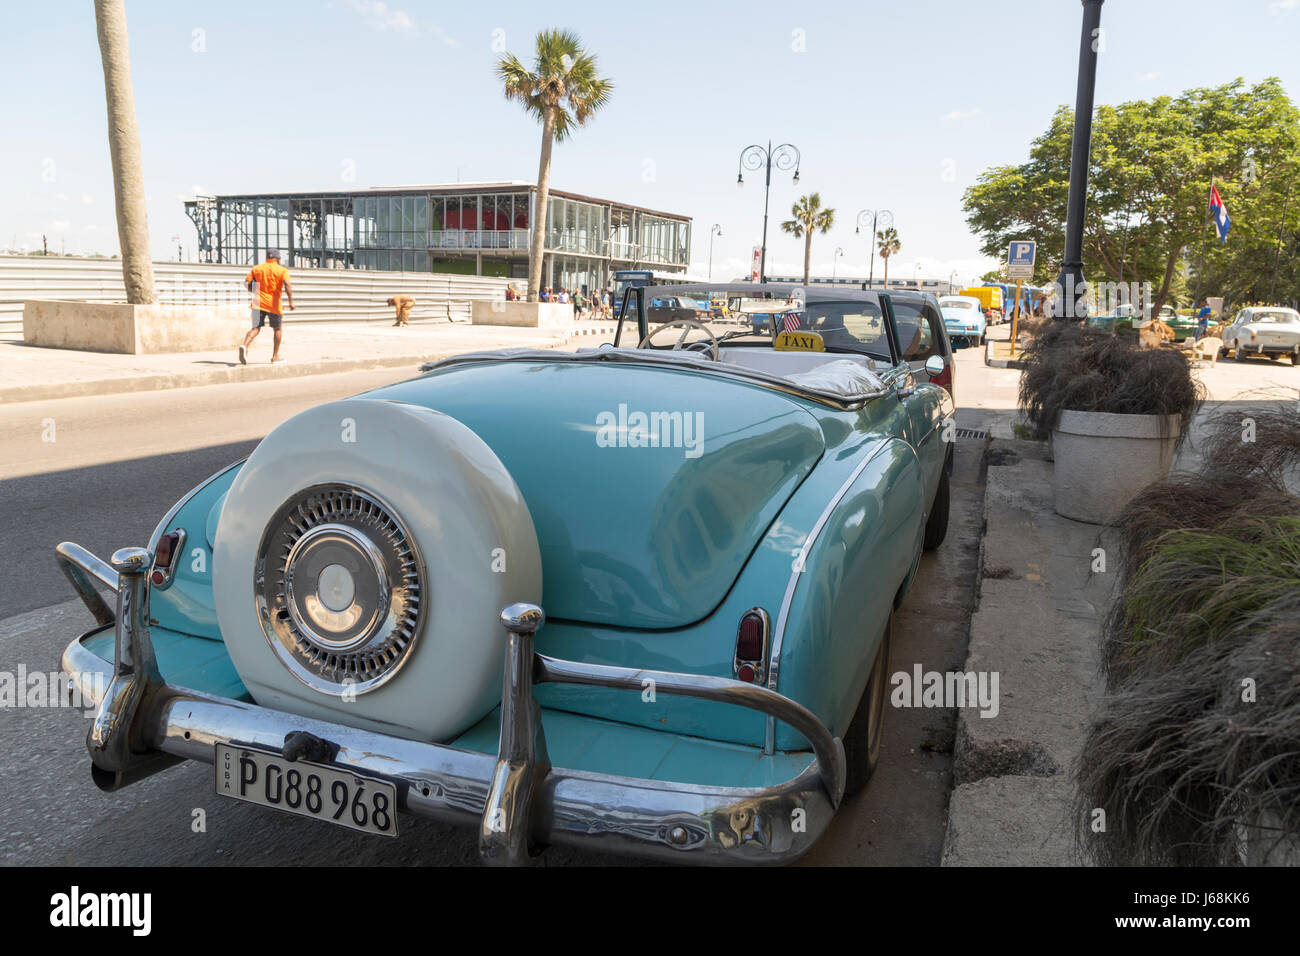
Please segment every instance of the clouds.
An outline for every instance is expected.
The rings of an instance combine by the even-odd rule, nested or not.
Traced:
[[[1139,82],[1145,82],[1155,80],[1160,74],[1157,72],[1146,72],[1144,73],[1139,73],[1135,75],[1135,79]]]
[[[960,110],[954,110],[946,114],[943,118],[946,121],[959,121],[977,117],[983,115],[982,110],[978,108],[964,111]]]
[[[1275,0],[1269,7],[1270,13],[1276,16],[1295,10],[1300,7],[1300,0]]]
[[[358,15],[366,26],[376,31],[404,33],[415,36],[425,31],[448,45],[456,45],[456,41],[445,33],[441,28],[431,24],[426,24],[422,27],[406,10],[393,7],[382,0],[347,0],[346,5]]]

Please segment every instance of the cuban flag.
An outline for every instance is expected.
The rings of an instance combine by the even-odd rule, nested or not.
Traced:
[[[784,314],[783,319],[783,330],[786,332],[793,332],[799,329],[801,324],[801,319],[799,313],[791,311]]]
[[[1213,219],[1221,242],[1225,241],[1230,228],[1230,218],[1227,210],[1221,199],[1216,187],[1212,185],[1211,194],[1210,211]]]

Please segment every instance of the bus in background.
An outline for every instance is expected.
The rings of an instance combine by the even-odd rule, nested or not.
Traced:
[[[685,273],[643,269],[614,270],[613,277],[614,289],[613,316],[616,320],[620,317],[622,303],[625,291],[629,288],[662,285],[675,285],[701,283],[707,282],[707,279],[692,276]]]

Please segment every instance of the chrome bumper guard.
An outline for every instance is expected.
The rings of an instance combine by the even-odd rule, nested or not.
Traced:
[[[385,779],[397,786],[400,809],[419,816],[478,828],[480,856],[491,864],[527,864],[553,843],[687,863],[785,863],[807,852],[827,827],[843,795],[845,758],[842,744],[806,707],[767,688],[725,678],[588,664],[550,658],[534,652],[535,634],[545,618],[535,605],[513,604],[500,615],[509,636],[504,668],[499,748],[497,756],[401,738],[276,711],[167,684],[158,671],[149,631],[148,584],[153,555],[135,547],[116,552],[109,565],[78,545],[66,541],[57,547],[59,564],[100,625],[93,632],[115,625],[115,662],[110,666],[75,639],[63,653],[63,668],[98,709],[87,738],[94,780],[103,790],[115,790],[187,758],[213,764],[218,742],[284,752],[287,735],[305,731],[337,749],[331,766]],[[551,767],[533,684],[571,683],[642,691],[650,680],[657,693],[694,697],[750,708],[790,724],[808,740],[816,758],[798,777],[768,788],[735,788],[672,783]],[[116,591],[116,615],[96,592],[92,578]]]

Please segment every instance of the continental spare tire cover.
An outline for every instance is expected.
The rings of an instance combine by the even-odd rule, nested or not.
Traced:
[[[415,739],[447,741],[484,717],[500,699],[506,635],[499,618],[501,608],[518,601],[540,603],[542,588],[540,552],[531,516],[516,483],[492,450],[471,430],[450,416],[421,406],[356,397],[316,407],[283,422],[258,445],[230,487],[217,526],[213,551],[214,596],[221,631],[236,669],[258,705]]]

